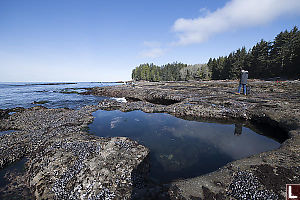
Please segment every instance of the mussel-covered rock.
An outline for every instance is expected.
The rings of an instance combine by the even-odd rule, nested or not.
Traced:
[[[95,138],[86,140],[79,140],[75,138],[68,138],[63,140],[59,140],[47,146],[33,156],[29,164],[29,183],[35,195],[38,199],[45,199],[49,198],[62,199],[68,198],[75,199],[113,199],[130,198],[136,174],[133,172],[149,153],[147,149],[138,143],[127,138]]]

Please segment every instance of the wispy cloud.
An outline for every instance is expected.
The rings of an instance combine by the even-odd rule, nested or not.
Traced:
[[[204,8],[200,8],[199,13],[200,11],[200,16],[205,16],[211,13],[210,12],[205,6]]]
[[[216,34],[221,33],[233,29],[238,29],[238,28],[255,26],[265,24],[272,21],[280,16],[287,14],[300,14],[300,0],[232,0],[223,7],[213,12],[209,12],[205,9],[200,10],[202,16],[198,18],[192,19],[187,19],[181,18],[176,20],[173,26],[173,30],[178,34],[179,40],[175,43],[181,45],[185,45],[195,43],[200,43],[207,40],[212,36]],[[202,13],[206,13],[204,17]]]
[[[143,45],[146,47],[153,48],[162,46],[161,45],[161,43],[156,41],[144,41]]]
[[[147,58],[157,58],[163,55],[164,55],[164,54],[166,50],[163,48],[162,48],[160,43],[155,41],[145,41],[144,44],[144,46],[147,48],[141,52],[141,56]]]

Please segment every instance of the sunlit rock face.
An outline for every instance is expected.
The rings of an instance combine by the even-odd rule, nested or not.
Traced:
[[[93,140],[78,140],[73,138],[69,138],[64,140],[55,142],[38,153],[34,159],[29,163],[30,185],[37,199],[66,199],[110,199],[129,198],[131,194],[133,185],[136,185],[135,180],[141,179],[144,173],[148,172],[147,165],[138,166],[148,154],[148,150],[141,145],[127,138],[114,138],[100,139],[95,137]]]
[[[87,106],[79,110],[61,109],[49,109],[39,106],[15,113],[0,121],[1,127],[5,130],[16,130],[14,131],[0,135],[0,169],[7,166],[25,156],[29,158],[26,164],[26,172],[22,184],[27,185],[33,195],[37,199],[112,199],[129,198],[132,192],[132,187],[139,187],[144,176],[149,170],[147,162],[143,162],[149,153],[148,149],[134,141],[127,138],[118,137],[114,138],[102,138],[91,135],[84,131],[88,124],[92,122],[93,118],[90,113],[100,108],[96,106]]]

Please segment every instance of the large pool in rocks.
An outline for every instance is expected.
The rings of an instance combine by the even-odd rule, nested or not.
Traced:
[[[235,160],[247,157],[254,154],[275,149],[281,146],[279,142],[262,134],[258,129],[251,129],[246,127],[241,123],[233,123],[229,124],[192,121],[181,119],[165,113],[145,113],[141,111],[122,112],[117,110],[113,111],[107,111],[99,110],[93,113],[95,119],[89,126],[90,133],[103,137],[108,137],[125,136],[137,141],[150,149],[150,180],[160,183],[168,182],[173,180],[193,177],[205,174],[214,171],[228,163]]]

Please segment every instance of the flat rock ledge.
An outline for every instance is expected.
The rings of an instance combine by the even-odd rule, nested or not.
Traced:
[[[15,130],[14,132],[0,136],[0,168],[4,168],[11,163],[21,159],[26,156],[27,160],[26,165],[26,173],[18,175],[22,181],[17,183],[17,186],[13,187],[16,183],[12,183],[7,187],[0,190],[1,198],[6,199],[17,196],[21,199],[130,199],[133,189],[141,187],[142,181],[149,169],[149,165],[146,159],[149,153],[149,150],[136,142],[124,137],[108,138],[102,138],[88,134],[85,130],[88,124],[92,122],[93,118],[91,113],[99,109],[99,106],[88,106],[84,107],[79,110],[59,109],[48,109],[41,106],[37,106],[29,109],[23,109],[0,120],[1,130]],[[21,188],[26,190],[26,186],[31,192],[30,196],[18,196],[18,192]]]
[[[85,94],[126,98],[127,102],[104,100],[96,106],[86,106],[79,110],[61,109],[49,109],[39,106],[28,109],[17,108],[13,110],[0,110],[0,131],[16,130],[0,136],[0,168],[4,168],[10,164],[26,157],[26,172],[17,176],[9,175],[14,182],[7,188],[0,188],[0,196],[7,199],[6,192],[15,194],[22,189],[30,190],[32,196],[20,196],[21,199],[181,199],[285,199],[285,183],[300,183],[300,101],[300,83],[295,81],[281,83],[254,81],[249,83],[252,92],[250,96],[234,95],[238,82],[214,81],[208,82],[176,82],[154,83],[140,82],[134,87],[126,85],[91,89]],[[242,120],[253,123],[267,124],[282,131],[279,135],[273,135],[277,138],[287,138],[278,149],[232,162],[214,172],[195,178],[175,181],[164,185],[152,185],[144,181],[149,168],[148,158],[149,150],[136,142],[124,137],[108,138],[102,138],[91,135],[86,132],[87,125],[93,121],[92,113],[98,109],[111,110],[117,109],[122,111],[141,110],[145,112],[165,112],[184,119],[199,120]]]
[[[251,94],[247,96],[234,94],[239,83],[232,81],[183,82],[161,82],[157,83],[139,82],[134,86],[126,85],[90,89],[86,94],[124,98],[128,101],[124,103],[106,100],[99,104],[99,108],[107,110],[112,110],[117,109],[123,111],[141,110],[145,112],[162,112],[186,119],[197,120],[240,120],[251,123],[267,125],[273,129],[279,130],[271,136],[282,142],[281,148],[269,152],[265,152],[232,162],[214,172],[202,176],[184,180],[173,181],[168,187],[171,200],[172,199],[285,199],[286,188],[286,184],[291,184],[300,183],[300,82],[296,81],[282,82],[278,83],[274,82],[256,81],[249,81],[251,88]],[[148,197],[141,198],[139,199],[147,199]]]

